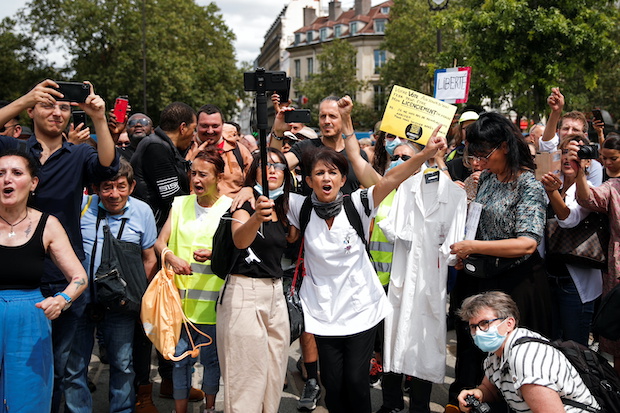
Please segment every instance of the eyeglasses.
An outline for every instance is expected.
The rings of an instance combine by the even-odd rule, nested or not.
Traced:
[[[490,327],[490,324],[496,321],[500,320],[504,320],[508,317],[504,317],[502,318],[496,318],[487,320],[483,320],[476,324],[469,324],[469,330],[471,335],[475,335],[477,329],[478,329],[483,332],[487,332]]]
[[[130,142],[118,142],[116,145],[117,147],[122,148],[126,147],[130,145]]]
[[[44,109],[48,110],[52,110],[58,107],[61,112],[70,112],[72,107],[68,104],[59,104],[43,103],[39,103],[39,106]]]
[[[8,130],[12,128],[14,128],[19,125],[19,123],[15,123],[11,125],[6,125],[0,128],[0,133],[4,133]]]
[[[404,160],[402,161],[406,161],[412,158],[408,155],[394,155],[391,157],[391,161],[396,161],[400,159]]]
[[[285,171],[287,168],[286,164],[282,163],[267,163],[267,169],[272,168],[277,169],[275,170]],[[260,163],[259,165],[259,169],[261,167]]]
[[[149,126],[151,122],[150,121],[149,119],[145,118],[139,118],[135,119],[130,119],[127,125],[129,127],[133,127],[139,124],[139,125],[144,126]]]
[[[473,162],[474,161],[479,162],[484,161],[488,161],[488,160],[493,153],[501,146],[501,143],[497,146],[490,152],[485,156],[484,157],[472,156],[468,156],[467,158],[469,162]]]

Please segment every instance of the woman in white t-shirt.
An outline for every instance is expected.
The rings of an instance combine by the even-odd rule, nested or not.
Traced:
[[[329,411],[351,411],[366,413],[371,411],[368,368],[368,359],[373,349],[376,326],[390,311],[389,304],[366,250],[365,243],[352,224],[354,212],[359,216],[366,240],[368,236],[369,225],[381,201],[404,180],[409,177],[427,160],[433,157],[436,151],[445,145],[444,141],[437,137],[438,127],[425,149],[389,172],[370,188],[356,190],[349,196],[342,194],[341,189],[345,182],[349,166],[345,156],[327,147],[318,149],[307,164],[307,183],[313,191],[311,197],[312,209],[304,233],[306,274],[300,292],[304,313],[306,332],[314,334],[318,345],[322,382],[327,391],[326,404]],[[303,219],[300,215],[306,198],[292,193],[289,203],[289,223],[301,229]],[[338,105],[346,112],[350,101],[343,97]]]

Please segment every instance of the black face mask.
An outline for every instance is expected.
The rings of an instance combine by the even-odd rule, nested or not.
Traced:
[[[342,208],[343,202],[343,196],[342,192],[339,192],[335,200],[331,202],[327,203],[320,202],[317,197],[314,191],[311,196],[311,199],[313,207],[318,216],[323,219],[326,220],[335,216],[339,214]]]

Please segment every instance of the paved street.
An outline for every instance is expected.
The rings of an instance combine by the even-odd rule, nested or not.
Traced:
[[[301,376],[296,367],[296,362],[300,354],[298,342],[296,342],[290,347],[287,377],[289,386],[283,391],[279,413],[292,413],[297,412],[297,401],[303,387],[303,382]],[[97,355],[93,355],[90,366],[89,376],[98,388],[93,394],[94,413],[105,413],[109,412],[108,391],[109,366],[101,364]],[[443,412],[443,407],[447,401],[448,386],[453,380],[455,333],[451,330],[448,334],[448,353],[445,384],[441,385],[434,384],[433,388],[431,412]],[[153,399],[160,413],[170,413],[175,409],[173,400],[158,397],[160,379],[154,366],[152,373],[154,384],[154,395]],[[373,405],[373,412],[379,409],[381,404],[381,390],[379,386],[371,388],[371,394]],[[195,387],[200,387],[202,367],[197,363],[194,376]],[[204,407],[203,403],[190,403],[190,413],[203,413]],[[216,405],[218,412],[223,410],[222,400],[223,396],[223,388],[221,388]],[[327,413],[322,399],[315,413]]]

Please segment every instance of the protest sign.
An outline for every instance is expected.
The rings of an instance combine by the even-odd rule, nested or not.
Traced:
[[[428,141],[434,129],[441,123],[442,127],[439,132],[440,136],[446,136],[457,108],[452,105],[415,91],[395,85],[392,89],[381,123],[381,130],[423,145]]]
[[[435,80],[434,97],[447,103],[466,103],[468,99],[469,88],[471,73],[471,67],[457,67],[455,68],[439,69],[435,71]]]

